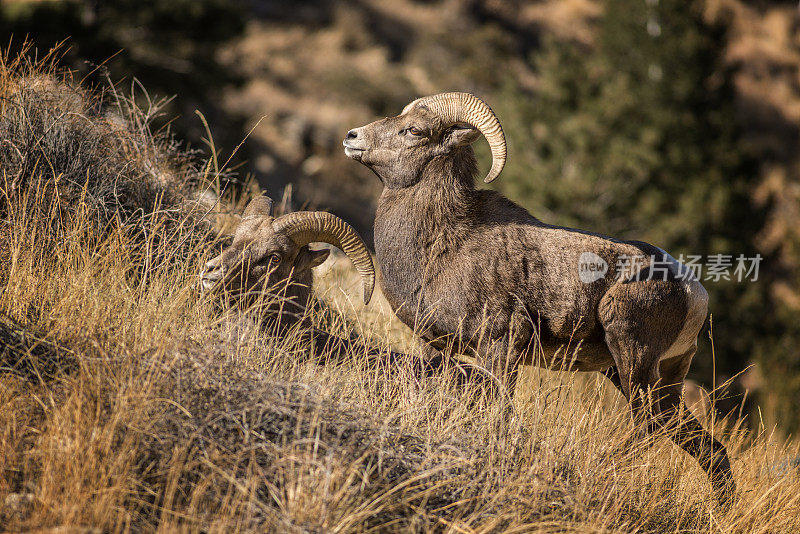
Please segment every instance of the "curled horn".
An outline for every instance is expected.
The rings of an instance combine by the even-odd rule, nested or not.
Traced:
[[[262,217],[271,216],[273,205],[272,199],[263,194],[252,199],[246,207],[243,213],[243,218],[254,217]]]
[[[353,263],[362,278],[363,295],[364,303],[369,303],[374,289],[375,279],[375,273],[371,256],[364,242],[352,227],[341,219],[330,213],[301,211],[288,214],[280,217],[274,221],[273,226],[276,232],[285,231],[298,246],[303,246],[313,242],[322,242],[330,244],[342,250]]]
[[[461,122],[469,124],[480,131],[489,143],[493,159],[492,166],[484,182],[488,183],[494,180],[500,173],[505,165],[507,154],[507,148],[504,133],[499,121],[490,107],[483,101],[472,94],[461,92],[449,92],[416,99],[404,108],[403,114],[416,106],[423,105],[438,115],[444,123],[449,125]]]

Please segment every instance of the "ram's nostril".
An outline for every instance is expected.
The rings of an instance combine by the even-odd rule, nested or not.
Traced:
[[[346,139],[356,139],[358,136],[358,132],[355,130],[350,130],[347,134]]]

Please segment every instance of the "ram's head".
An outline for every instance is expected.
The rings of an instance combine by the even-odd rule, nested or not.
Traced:
[[[501,173],[506,160],[506,143],[502,128],[496,116],[487,104],[475,96],[467,93],[454,92],[440,94],[417,99],[406,106],[400,115],[379,120],[348,132],[343,142],[347,156],[367,166],[377,174],[388,188],[404,188],[413,185],[419,181],[426,167],[435,160],[448,157],[456,151],[468,146],[483,135],[490,145],[493,161],[491,169],[484,181],[491,182]]]
[[[366,245],[352,227],[339,218],[327,212],[294,212],[278,217],[272,217],[272,200],[264,195],[252,200],[245,209],[241,222],[235,232],[232,244],[207,263],[201,277],[202,288],[207,291],[223,291],[232,299],[252,301],[267,295],[287,296],[301,306],[305,306],[311,294],[312,274],[311,269],[323,263],[329,254],[329,250],[311,250],[308,245],[315,242],[329,243],[342,250],[351,260],[362,277],[364,302],[368,303],[373,292],[375,276],[372,260]]]

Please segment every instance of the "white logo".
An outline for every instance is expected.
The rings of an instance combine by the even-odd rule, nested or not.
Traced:
[[[579,256],[578,267],[578,272],[580,279],[583,283],[591,283],[604,277],[608,271],[608,263],[601,257],[591,252],[584,252]]]

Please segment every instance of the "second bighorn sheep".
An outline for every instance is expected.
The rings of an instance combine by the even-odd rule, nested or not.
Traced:
[[[637,420],[648,421],[648,429],[665,428],[676,443],[696,459],[706,472],[721,503],[731,503],[736,490],[727,450],[688,412],[680,418],[683,382],[697,347],[697,337],[707,315],[707,292],[685,267],[660,248],[639,241],[623,241],[588,232],[546,224],[498,193],[475,188],[476,160],[471,144],[483,134],[489,143],[494,160],[486,182],[498,177],[506,161],[506,144],[501,125],[488,105],[469,93],[446,93],[413,100],[400,114],[349,131],[343,143],[346,155],[370,168],[385,186],[378,202],[375,224],[375,253],[382,272],[382,288],[397,316],[436,350],[468,354],[503,380],[513,393],[519,363],[527,362],[582,371],[604,371],[629,401]],[[640,258],[616,274],[607,266],[616,266],[626,258]],[[597,268],[582,277],[580,265],[592,261]]]
[[[452,367],[459,381],[472,379],[475,368],[450,363],[442,357],[424,360],[393,352],[386,353],[330,334],[314,327],[310,322],[306,310],[317,302],[313,294],[313,268],[322,264],[329,255],[329,250],[311,250],[308,245],[315,242],[329,243],[342,250],[350,259],[361,276],[363,301],[369,304],[375,284],[375,274],[371,256],[364,242],[351,226],[336,216],[326,212],[295,212],[276,217],[272,217],[273,201],[265,195],[253,199],[246,207],[231,244],[217,256],[207,263],[200,279],[204,291],[221,293],[230,303],[245,309],[255,308],[264,319],[284,333],[299,323],[298,333],[310,348],[318,362],[340,361],[345,354],[365,350],[371,362],[380,365],[404,364],[419,378],[443,373],[448,367]]]
[[[346,223],[334,215],[324,212],[294,212],[276,218],[272,216],[273,202],[268,196],[261,196],[253,199],[246,207],[231,244],[217,256],[207,263],[201,277],[202,288],[207,291],[221,291],[230,302],[245,308],[256,307],[263,317],[275,323],[283,331],[301,322],[300,332],[306,336],[311,336],[317,352],[326,351],[342,352],[350,346],[343,340],[314,328],[307,319],[306,309],[315,302],[312,292],[313,280],[312,268],[322,264],[328,257],[330,250],[312,250],[307,246],[315,241],[331,244],[342,250],[351,260],[361,276],[364,303],[368,303],[374,290],[375,274],[370,253],[358,234]]]

